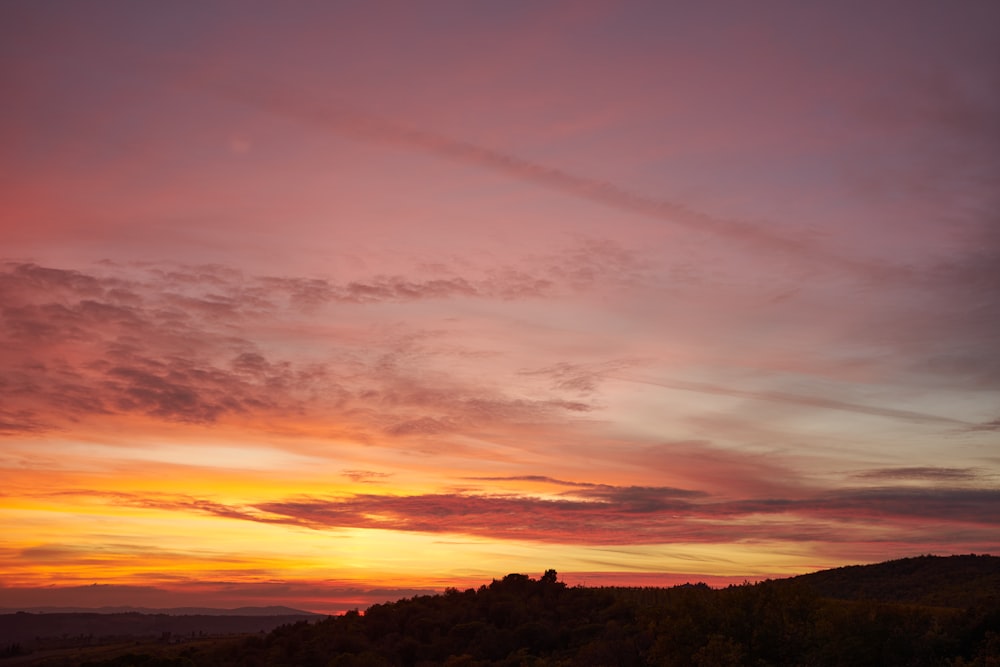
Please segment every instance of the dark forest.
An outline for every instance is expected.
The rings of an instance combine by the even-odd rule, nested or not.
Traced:
[[[145,642],[113,648],[112,655],[84,649],[32,657],[24,646],[8,646],[0,665],[83,665],[87,667],[397,667],[502,665],[509,666],[645,666],[812,665],[823,666],[894,665],[1000,666],[1000,557],[970,555],[903,559],[875,565],[840,568],[792,578],[713,589],[701,584],[662,588],[607,588],[567,587],[553,569],[536,578],[514,573],[472,590],[447,589],[443,594],[414,597],[312,622],[304,619],[272,630],[233,637]]]

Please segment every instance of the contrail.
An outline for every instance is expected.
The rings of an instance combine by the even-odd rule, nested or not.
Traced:
[[[775,391],[756,391],[737,389],[706,383],[676,380],[666,381],[655,381],[611,375],[606,375],[607,379],[643,384],[664,388],[708,394],[729,396],[780,403],[793,404],[881,417],[906,420],[915,422],[967,427],[976,426],[967,422],[947,417],[906,410],[866,405],[826,398]]]
[[[359,111],[345,104],[315,99],[303,92],[276,84],[230,80],[206,81],[202,78],[202,86],[228,98],[276,115],[297,120],[354,139],[388,144],[503,174],[547,189],[604,205],[608,207],[731,240],[753,249],[789,255],[867,277],[884,278],[898,270],[879,264],[852,259],[835,253],[808,238],[776,234],[759,224],[714,216],[691,209],[677,202],[653,198],[616,185],[430,131],[419,129],[382,116]]]

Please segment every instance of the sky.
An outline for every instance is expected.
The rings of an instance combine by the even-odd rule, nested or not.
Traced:
[[[569,584],[669,585],[693,580],[722,585],[923,554],[1000,553],[1000,109],[1000,5],[990,0],[842,2],[347,2],[45,2],[0,3],[0,607],[133,605],[230,607],[279,603],[329,613],[443,588],[476,586],[515,571],[535,576],[552,567]]]

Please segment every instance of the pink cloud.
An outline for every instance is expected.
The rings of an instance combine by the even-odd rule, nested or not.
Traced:
[[[869,543],[887,540],[917,545],[945,531],[963,545],[990,545],[999,519],[994,511],[1000,492],[991,488],[927,488],[898,486],[838,490],[797,498],[763,497],[744,500],[717,500],[700,491],[662,487],[623,487],[604,484],[553,483],[570,486],[559,499],[507,494],[447,493],[416,495],[359,494],[340,498],[303,497],[236,507],[212,501],[179,496],[73,491],[70,495],[91,496],[134,507],[208,514],[229,519],[300,526],[321,530],[355,528],[472,535],[503,540],[520,540],[567,545],[684,544],[756,541]],[[874,521],[883,525],[880,537],[871,536],[869,528]]]
[[[0,293],[3,297],[4,381],[17,395],[3,410],[5,431],[34,431],[90,416],[139,414],[168,421],[206,423],[266,414],[273,420],[295,420],[308,413],[318,420],[321,409],[333,420],[368,421],[367,427],[399,436],[459,430],[473,424],[545,419],[560,412],[579,413],[592,409],[587,403],[555,396],[530,399],[507,396],[495,388],[448,380],[439,384],[414,378],[400,363],[423,364],[412,352],[413,338],[387,339],[377,345],[378,354],[364,362],[357,355],[372,356],[372,340],[344,337],[335,342],[344,350],[333,355],[291,360],[254,337],[256,329],[276,326],[282,316],[309,317],[307,310],[326,304],[355,305],[454,298],[510,299],[508,284],[474,288],[465,280],[417,282],[400,280],[340,286],[328,281],[250,277],[218,267],[165,270],[153,267],[130,271],[110,269],[95,274],[23,264],[9,266],[0,276]],[[368,380],[347,386],[363,368]],[[512,289],[522,298],[531,298],[519,284]]]

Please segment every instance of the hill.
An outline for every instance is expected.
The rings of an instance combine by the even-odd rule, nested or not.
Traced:
[[[88,667],[336,667],[527,666],[532,667],[801,665],[838,666],[991,667],[1000,664],[1000,599],[977,589],[995,580],[999,558],[961,556],[938,559],[921,558],[828,571],[787,579],[713,589],[703,584],[661,588],[604,588],[566,587],[551,569],[537,580],[515,573],[474,589],[404,599],[312,623],[304,621],[283,625],[268,634],[175,647],[125,647],[90,657],[77,655],[74,662],[36,661],[31,666],[84,665]],[[925,600],[950,603],[928,605]]]
[[[985,555],[959,555],[946,557],[924,556],[896,560],[870,565],[857,565],[825,570],[792,578],[787,580],[809,586],[825,597],[848,600],[867,600],[959,608],[967,608],[1000,596],[1000,557]]]

